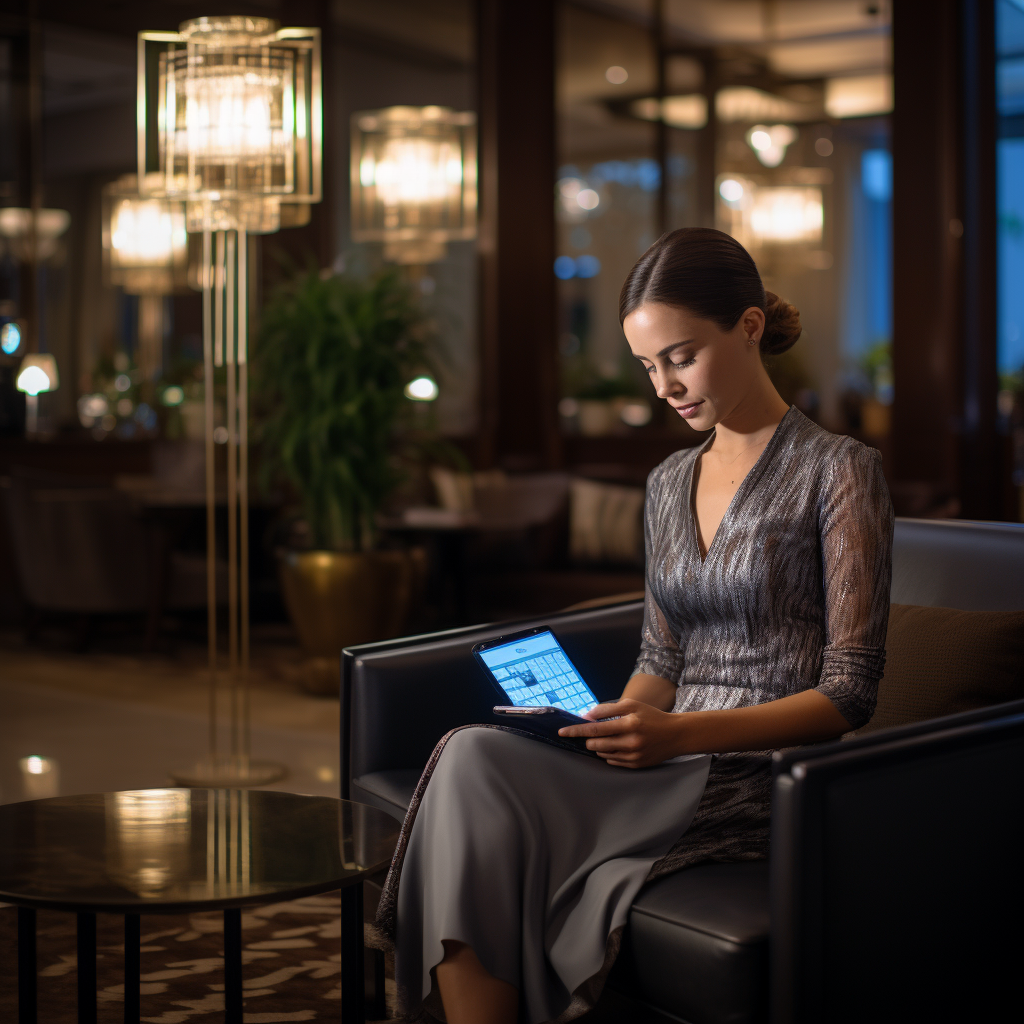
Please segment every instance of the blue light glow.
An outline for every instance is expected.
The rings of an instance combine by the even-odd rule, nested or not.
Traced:
[[[21,330],[17,323],[9,322],[0,327],[0,348],[6,355],[12,355],[19,349],[21,342]]]
[[[579,278],[593,278],[600,272],[601,264],[597,258],[588,254],[584,254],[577,258],[576,263],[576,273]]]
[[[891,200],[892,194],[892,157],[889,151],[882,149],[872,149],[863,151],[862,158],[862,186],[865,196],[879,202],[887,202]]]
[[[564,255],[556,258],[554,265],[554,274],[561,280],[568,280],[574,277],[577,271],[576,262],[571,256]]]

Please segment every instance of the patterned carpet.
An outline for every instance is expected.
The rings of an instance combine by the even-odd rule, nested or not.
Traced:
[[[340,898],[334,893],[261,907],[243,913],[243,981],[245,993],[245,1024],[337,1020],[340,1010]],[[142,1020],[148,1024],[212,1024],[223,1019],[222,914],[215,912],[175,916],[149,915],[142,918]],[[38,921],[39,1024],[62,1023],[76,1019],[75,917],[67,913],[39,912]],[[123,917],[101,914],[97,919],[98,1024],[119,1024],[123,1019]],[[17,1020],[16,965],[16,910],[6,906],[0,910],[0,1022]],[[393,983],[388,979],[389,1003]]]

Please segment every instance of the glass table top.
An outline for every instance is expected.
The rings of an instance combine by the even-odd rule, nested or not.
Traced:
[[[0,805],[0,901],[44,908],[121,913],[176,912],[269,902],[343,888],[388,865],[398,840],[399,824],[385,812],[363,804],[273,791],[173,788],[63,797]]]

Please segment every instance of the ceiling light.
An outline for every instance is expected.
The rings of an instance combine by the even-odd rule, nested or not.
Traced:
[[[878,115],[890,113],[893,108],[893,80],[891,74],[875,74],[871,75],[828,79],[825,84],[825,110],[831,118],[847,118]]]
[[[653,97],[642,98],[633,102],[630,107],[631,114],[644,120],[657,121],[663,118],[666,124],[680,129],[693,130],[703,128],[707,122],[707,98],[700,94],[688,94],[667,97],[659,104],[658,99]]]

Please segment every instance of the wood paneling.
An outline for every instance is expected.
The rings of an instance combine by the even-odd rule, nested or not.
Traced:
[[[481,405],[478,464],[524,470],[556,467],[560,461],[556,327],[554,187],[555,164],[554,5],[546,0],[478,0],[478,95],[480,182]]]
[[[960,499],[961,514],[973,518],[998,518],[1000,485],[995,424],[996,381],[994,75],[992,4],[962,0],[935,0],[926,7],[903,0],[894,4],[893,26],[895,97],[893,120],[894,194],[894,336],[893,477],[900,482],[918,482]]]

